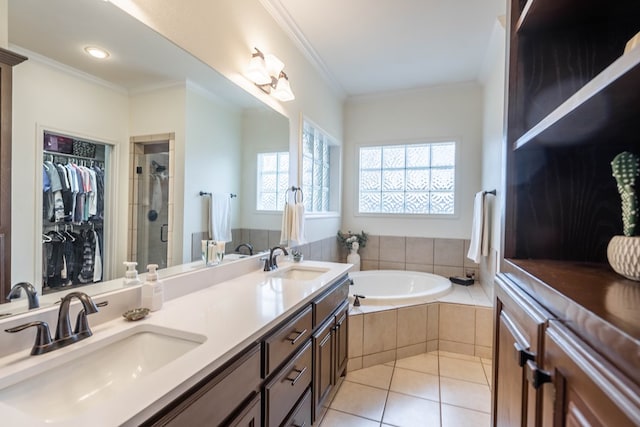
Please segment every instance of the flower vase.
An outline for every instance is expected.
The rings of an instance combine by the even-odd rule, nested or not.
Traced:
[[[610,264],[614,271],[631,280],[640,281],[640,236],[623,236],[619,235],[613,237],[609,243],[607,250],[607,256]]]
[[[347,263],[353,264],[351,271],[360,271],[360,256],[358,253],[358,248],[353,246],[350,250],[350,252],[347,256]]]

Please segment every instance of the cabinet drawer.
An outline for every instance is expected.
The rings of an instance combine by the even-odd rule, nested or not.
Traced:
[[[293,360],[283,367],[279,374],[270,381],[265,387],[265,416],[266,426],[279,426],[304,392],[311,385],[312,367],[312,358],[311,341],[306,339],[306,343]]]
[[[214,374],[195,387],[195,391],[189,391],[187,397],[152,425],[182,426],[191,425],[208,425],[215,426],[219,425],[228,417],[235,412],[240,405],[257,392],[260,382],[259,374],[260,370],[260,353],[259,348],[257,344],[220,373]]]
[[[314,327],[322,323],[344,302],[348,295],[349,287],[348,277],[344,276],[336,286],[314,301]]]
[[[308,389],[304,396],[296,406],[292,414],[282,426],[289,427],[311,427],[312,404],[311,393],[311,389]]]
[[[312,307],[310,306],[303,311],[291,320],[281,327],[264,341],[264,355],[263,378],[267,377],[273,372],[310,337],[312,329]]]

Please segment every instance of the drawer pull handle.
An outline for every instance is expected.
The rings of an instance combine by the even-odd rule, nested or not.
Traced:
[[[290,381],[292,386],[296,386],[295,385],[298,381],[304,374],[307,370],[307,369],[306,365],[302,370],[299,370],[294,368],[293,371],[298,373],[295,378],[291,379],[292,378],[285,378],[289,381]]]
[[[534,361],[536,354],[527,350],[520,344],[516,342],[514,345],[516,353],[516,359],[520,367],[524,367],[528,360]]]
[[[535,362],[531,361],[527,361],[526,366],[526,375],[528,382],[535,388],[533,389],[538,389],[542,384],[548,383],[552,381],[552,377],[550,373],[539,368]]]
[[[304,330],[300,332],[296,331],[293,331],[298,334],[295,338],[285,338],[290,341],[292,345],[295,345],[299,340],[302,337],[307,333],[307,329],[304,329]]]

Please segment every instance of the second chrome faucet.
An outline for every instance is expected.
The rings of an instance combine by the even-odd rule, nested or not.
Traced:
[[[98,308],[89,295],[82,292],[71,292],[61,299],[55,335],[53,341],[50,334],[49,325],[43,321],[35,321],[4,330],[7,332],[12,333],[18,332],[31,327],[37,327],[36,339],[30,354],[35,355],[43,354],[69,345],[89,337],[92,335],[87,319],[87,315],[99,312]],[[79,299],[83,306],[77,316],[75,328],[72,331],[69,311],[71,302],[75,298]]]

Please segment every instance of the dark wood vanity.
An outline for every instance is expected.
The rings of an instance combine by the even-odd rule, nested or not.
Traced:
[[[504,255],[496,282],[494,358],[493,426],[640,426],[640,284],[616,274],[607,264],[606,249],[611,236],[622,233],[620,200],[609,164],[615,155],[626,150],[640,154],[640,48],[623,54],[626,42],[640,30],[640,1],[623,0],[613,3],[570,0],[512,0],[508,2],[507,44],[508,62],[506,130],[506,184],[504,196]]]
[[[346,373],[348,322],[347,312],[348,278],[345,274],[338,279],[322,294],[271,329],[255,342],[239,353],[223,366],[208,375],[200,382],[148,420],[144,425],[151,426],[222,425],[229,426],[309,426],[320,417],[325,405],[340,377]]]

